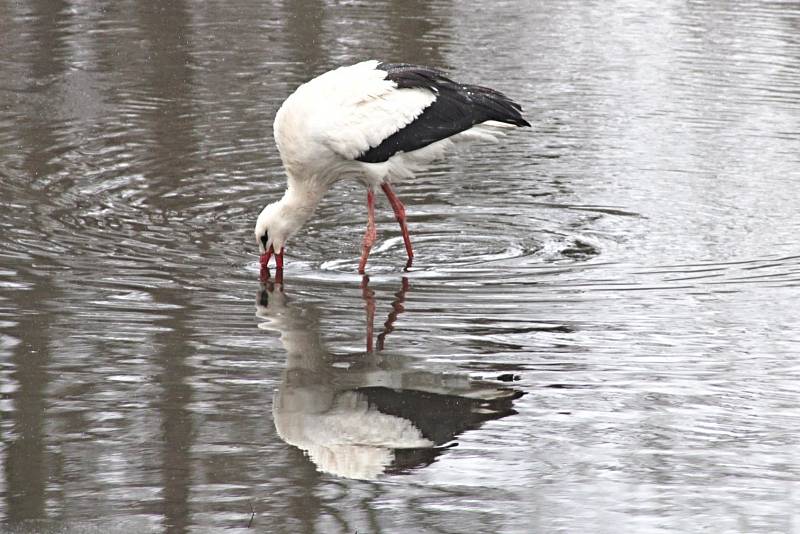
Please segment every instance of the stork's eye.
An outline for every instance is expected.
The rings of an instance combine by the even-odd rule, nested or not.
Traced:
[[[268,232],[265,232],[263,236],[260,237],[260,240],[264,248],[266,249],[267,244],[268,240]]]

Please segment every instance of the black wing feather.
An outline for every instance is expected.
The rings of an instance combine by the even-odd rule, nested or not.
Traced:
[[[372,147],[356,159],[368,163],[384,162],[397,152],[408,152],[418,149],[466,130],[477,124],[492,120],[519,126],[531,126],[521,115],[521,106],[496,90],[480,86],[460,84],[446,77],[442,71],[427,67],[408,64],[381,63],[376,67],[387,72],[386,79],[394,82],[399,89],[414,88],[427,88],[436,94],[437,99],[415,119],[405,127],[383,140],[378,146]]]

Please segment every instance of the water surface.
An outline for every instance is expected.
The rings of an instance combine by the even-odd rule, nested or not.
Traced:
[[[9,532],[201,532],[216,529],[303,532],[788,532],[800,529],[800,451],[798,398],[800,325],[800,9],[796,3],[735,1],[593,2],[335,2],[304,0],[295,3],[15,1],[0,6],[0,464],[0,523]],[[521,102],[534,128],[451,157],[397,190],[407,205],[417,262],[405,273],[403,243],[388,205],[379,205],[379,238],[364,280],[355,273],[365,221],[364,191],[355,183],[332,189],[311,224],[289,244],[284,286],[260,285],[252,224],[261,207],[281,194],[284,180],[270,125],[280,103],[299,83],[327,69],[371,57],[436,65],[464,81],[492,85]]]

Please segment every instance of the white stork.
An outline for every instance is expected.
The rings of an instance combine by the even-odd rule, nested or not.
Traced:
[[[521,107],[500,92],[485,87],[456,83],[438,70],[418,65],[385,63],[371,60],[329,71],[302,85],[288,97],[277,112],[274,124],[274,135],[287,175],[287,187],[282,199],[266,206],[257,219],[254,233],[261,252],[262,276],[266,271],[270,257],[275,253],[277,269],[282,276],[284,245],[309,219],[323,196],[336,181],[346,178],[357,178],[367,187],[368,220],[358,272],[363,275],[370,250],[376,238],[374,211],[375,193],[379,186],[386,195],[401,229],[408,258],[406,268],[411,266],[413,255],[403,204],[392,189],[392,184],[411,177],[445,152],[455,142],[479,139],[495,141],[504,128],[530,125],[521,115]]]

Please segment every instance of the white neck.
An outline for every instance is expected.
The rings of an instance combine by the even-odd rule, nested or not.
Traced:
[[[325,184],[321,184],[313,180],[299,180],[289,174],[287,182],[287,189],[281,199],[265,209],[265,211],[269,210],[274,218],[269,225],[270,235],[274,241],[275,251],[280,250],[288,239],[298,231],[311,217],[328,188]]]
[[[290,174],[287,180],[287,188],[282,198],[280,199],[279,204],[286,207],[286,210],[296,213],[302,217],[302,223],[305,223],[311,216],[324,195],[326,194],[329,187],[325,184],[315,180],[308,180],[296,179]]]

